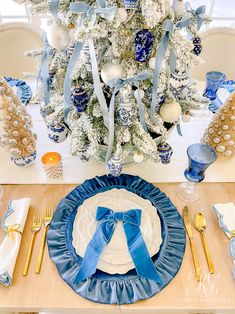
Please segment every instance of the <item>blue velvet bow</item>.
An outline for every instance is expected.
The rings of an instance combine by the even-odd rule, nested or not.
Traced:
[[[140,228],[141,218],[141,209],[134,209],[124,212],[114,212],[110,209],[105,207],[97,207],[96,219],[99,223],[93,236],[86,249],[85,255],[81,264],[81,266],[74,282],[77,284],[93,275],[96,271],[99,257],[102,252],[111,239],[118,221],[122,222],[126,237],[129,251],[136,269],[138,275],[144,278],[152,280],[160,284],[163,283],[159,275],[156,270],[142,236]]]

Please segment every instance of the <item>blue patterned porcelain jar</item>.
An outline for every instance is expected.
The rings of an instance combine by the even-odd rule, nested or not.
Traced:
[[[158,150],[159,156],[161,160],[161,161],[163,164],[167,164],[170,163],[171,157],[173,153],[173,150],[171,146],[166,142],[163,142],[165,143],[161,143],[158,147]]]
[[[154,36],[149,30],[145,29],[144,29],[136,32],[134,40],[136,56],[135,60],[139,62],[146,62],[149,58],[153,46],[154,40]]]
[[[11,159],[15,164],[16,166],[21,167],[25,167],[29,166],[35,161],[36,157],[36,151],[33,152],[33,153],[27,156],[21,157],[11,157]]]
[[[71,99],[72,103],[76,108],[77,112],[79,112],[80,113],[85,111],[86,110],[89,99],[88,95],[85,90],[81,87],[77,88],[75,88],[71,96]]]
[[[170,83],[169,87],[171,92],[173,93],[174,97],[178,100],[182,99],[191,98],[193,91],[192,85],[190,81],[187,73],[185,70],[177,69],[170,75]]]
[[[119,160],[121,159],[115,156],[112,156],[109,161],[108,163],[108,167],[111,175],[115,177],[121,176],[120,175],[123,169],[123,165],[121,160]]]
[[[68,130],[64,124],[56,124],[58,125],[54,125],[48,126],[48,135],[49,139],[55,143],[60,143],[65,141],[68,135]]]
[[[135,111],[133,105],[132,107],[132,103],[120,103],[118,109],[117,108],[118,119],[123,126],[127,126],[130,127],[132,125],[134,116],[135,115]]]
[[[136,9],[138,6],[138,0],[124,0],[124,5],[126,9]]]

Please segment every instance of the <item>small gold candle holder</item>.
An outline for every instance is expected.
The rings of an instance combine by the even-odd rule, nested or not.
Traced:
[[[63,175],[63,168],[62,159],[60,154],[56,152],[48,152],[41,157],[41,161],[43,168],[46,173],[48,177],[48,178],[55,179]]]

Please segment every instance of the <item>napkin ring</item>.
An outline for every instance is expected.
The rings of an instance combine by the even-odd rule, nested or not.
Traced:
[[[20,234],[21,236],[22,234],[22,232],[20,230],[20,224],[12,224],[14,225],[6,226],[5,225],[4,231],[7,235],[7,236],[12,238],[13,241],[15,237],[14,234],[15,232]]]

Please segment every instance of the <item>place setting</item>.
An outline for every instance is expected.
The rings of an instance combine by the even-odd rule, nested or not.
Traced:
[[[65,0],[9,0],[9,12],[16,9],[18,21],[6,23],[8,6],[0,4],[0,37],[2,58],[9,63],[8,71],[0,57],[0,212],[1,216],[0,269],[0,309],[46,313],[74,312],[136,311],[140,314],[149,312],[220,313],[235,309],[234,292],[235,268],[235,191],[234,187],[235,121],[235,79],[231,69],[235,67],[232,55],[235,31],[213,28],[223,20],[214,13],[222,10],[217,1],[210,1],[207,9],[204,2],[176,0],[94,0],[89,1]],[[234,18],[230,16],[225,19],[227,23]]]

